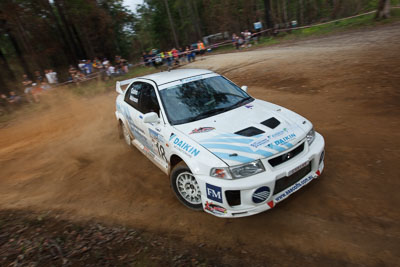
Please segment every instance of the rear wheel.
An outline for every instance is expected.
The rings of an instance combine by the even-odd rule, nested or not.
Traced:
[[[200,188],[195,177],[191,171],[188,167],[184,162],[179,162],[173,169],[170,176],[171,181],[171,185],[175,194],[180,201],[186,206],[192,209],[197,210],[202,210],[201,193]]]

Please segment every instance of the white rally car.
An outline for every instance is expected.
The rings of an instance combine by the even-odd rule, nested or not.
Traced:
[[[183,69],[153,74],[116,83],[116,89],[119,94],[116,100],[116,116],[119,122],[121,133],[127,144],[135,146],[169,176],[171,185],[176,196],[187,207],[198,210],[202,209],[211,214],[222,217],[238,217],[252,215],[272,208],[277,204],[321,174],[324,167],[324,138],[315,131],[310,121],[289,110],[271,103],[256,99],[246,93],[247,87],[240,88],[228,79],[209,70],[191,69]],[[129,85],[122,91],[121,85]]]

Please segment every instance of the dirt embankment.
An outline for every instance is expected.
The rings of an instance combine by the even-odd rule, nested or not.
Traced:
[[[211,56],[187,66],[215,69],[240,85],[249,85],[249,93],[255,97],[282,105],[299,113],[311,120],[326,140],[326,168],[321,178],[315,181],[269,212],[246,218],[222,220],[204,213],[188,210],[177,201],[170,190],[168,178],[137,150],[127,148],[118,138],[114,116],[115,93],[82,99],[62,92],[52,95],[48,110],[19,118],[0,130],[0,209],[57,210],[66,218],[74,220],[95,220],[126,225],[181,238],[185,241],[204,245],[223,253],[221,262],[227,261],[232,253],[240,253],[247,258],[261,259],[271,264],[278,263],[285,265],[312,263],[318,265],[358,264],[363,265],[397,265],[400,260],[400,222],[399,203],[400,172],[397,166],[400,156],[400,23],[356,31],[250,51]]]

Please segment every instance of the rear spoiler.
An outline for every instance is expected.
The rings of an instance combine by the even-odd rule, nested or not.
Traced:
[[[123,91],[121,87],[122,86],[129,84],[135,80],[137,78],[134,78],[130,79],[122,81],[117,81],[116,84],[116,92],[120,94],[123,94]]]

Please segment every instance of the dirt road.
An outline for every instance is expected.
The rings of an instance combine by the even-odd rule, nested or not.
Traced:
[[[77,98],[62,92],[49,96],[47,110],[23,115],[0,130],[0,209],[61,210],[66,218],[74,220],[99,220],[107,223],[129,225],[222,250],[226,261],[235,256],[263,260],[267,264],[287,265],[312,263],[316,265],[397,265],[400,261],[400,193],[400,172],[398,168],[400,155],[400,23],[375,28],[360,30],[260,49],[213,56],[189,65],[194,68],[209,68],[222,73],[240,85],[248,84],[250,95],[282,105],[299,113],[311,120],[326,140],[326,154],[325,171],[321,177],[270,211],[255,216],[239,219],[220,219],[201,212],[194,212],[181,205],[170,190],[168,178],[138,151],[127,147],[118,138],[114,110],[115,93],[88,98]]]

